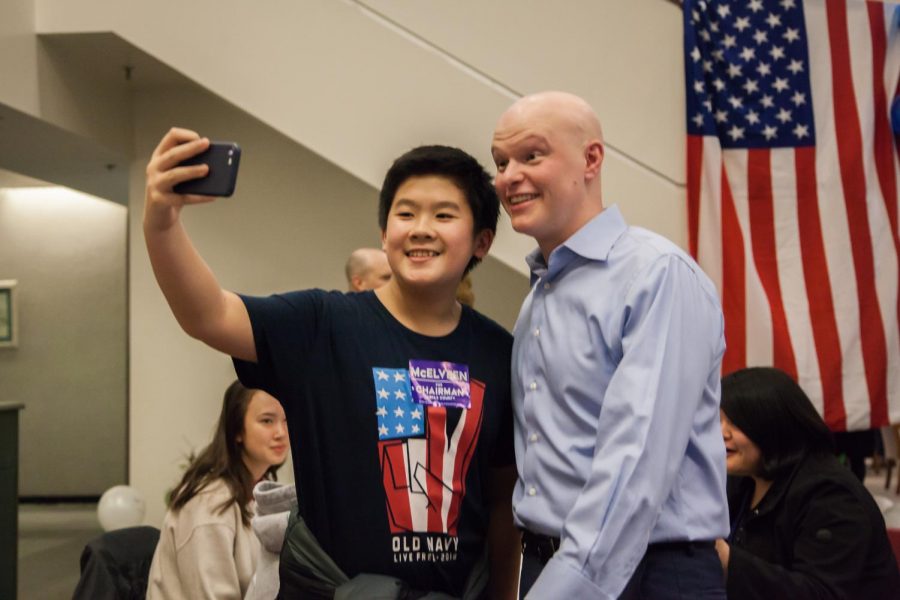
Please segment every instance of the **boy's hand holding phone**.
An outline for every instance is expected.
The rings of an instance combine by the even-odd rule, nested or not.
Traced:
[[[234,143],[212,143],[206,138],[202,138],[194,131],[173,127],[163,138],[153,153],[146,171],[146,192],[144,216],[145,227],[162,230],[168,229],[177,221],[182,205],[211,202],[218,196],[228,196],[233,193],[240,156],[240,148]]]

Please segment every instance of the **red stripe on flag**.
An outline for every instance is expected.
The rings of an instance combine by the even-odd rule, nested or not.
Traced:
[[[703,136],[687,135],[687,204],[689,251],[692,257],[697,261],[698,257],[699,222],[703,148]]]
[[[404,458],[405,446],[402,440],[379,442],[379,453],[390,528],[392,533],[401,533],[405,531],[413,531],[413,526],[409,500],[409,482],[407,478]]]
[[[443,462],[446,445],[446,407],[427,407],[428,439],[426,463],[427,473],[432,476],[425,476],[428,499],[429,499],[427,513],[428,517],[427,531],[432,532],[441,532],[445,530],[442,519],[443,493]]]
[[[829,0],[826,5],[833,72],[833,96],[840,172],[851,241],[859,308],[862,351],[873,424],[887,422],[886,375],[886,343],[881,314],[875,287],[874,262],[866,203],[866,187],[862,140],[856,96],[854,92],[848,40],[846,5],[843,0]]]
[[[832,292],[819,211],[816,170],[816,149],[811,147],[800,147],[795,150],[795,164],[797,195],[797,217],[804,277],[815,349],[823,395],[823,418],[833,431],[846,431],[846,412],[843,397],[842,355],[836,317],[832,297]]]
[[[894,133],[893,135],[896,152],[895,155],[897,159],[898,165],[900,167],[900,133]],[[898,81],[894,94],[894,98],[892,102],[900,100],[900,78]]]
[[[875,125],[874,130],[874,152],[876,168],[892,232],[895,247],[900,257],[900,244],[898,240],[897,188],[893,163],[892,132],[889,112],[888,97],[884,82],[884,72],[886,56],[886,44],[884,14],[884,7],[878,3],[867,3],[872,41],[873,65],[873,92]]]
[[[722,296],[725,325],[725,336],[727,346],[722,365],[723,375],[746,367],[746,291],[744,241],[736,211],[729,181],[723,164],[721,168],[721,193],[723,272]]]
[[[447,517],[448,531],[449,535],[457,535],[458,516],[460,509],[460,504],[465,495],[465,481],[468,471],[478,440],[483,420],[483,399],[485,387],[480,381],[470,380],[470,393],[471,403],[470,407],[466,412],[464,428],[458,440],[454,464],[452,486],[453,494]]]
[[[778,264],[776,248],[771,169],[771,153],[769,149],[749,149],[747,171],[751,245],[754,263],[769,304],[773,330],[773,365],[797,379],[797,367],[787,322],[778,275]]]
[[[874,154],[876,170],[885,207],[887,213],[896,256],[900,261],[900,229],[898,229],[897,186],[893,157],[894,152],[890,119],[890,109],[887,92],[884,81],[886,54],[885,13],[883,6],[875,3],[867,3],[872,42],[873,64],[874,136]],[[897,297],[897,322],[900,323],[900,295]],[[872,427],[887,425],[886,421],[877,423],[873,420]]]

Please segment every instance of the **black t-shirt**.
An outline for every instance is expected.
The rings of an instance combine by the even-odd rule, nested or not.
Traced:
[[[471,569],[485,549],[489,517],[488,488],[492,467],[513,465],[510,377],[511,335],[494,322],[465,306],[457,328],[447,336],[431,337],[418,334],[401,325],[371,292],[348,294],[311,290],[259,298],[242,296],[252,323],[258,362],[233,361],[243,385],[267,391],[282,402],[288,419],[300,513],[325,551],[349,577],[369,572],[402,578],[414,588],[460,594]],[[426,401],[439,396],[444,405],[416,403],[414,395]],[[469,409],[445,404],[470,402]]]

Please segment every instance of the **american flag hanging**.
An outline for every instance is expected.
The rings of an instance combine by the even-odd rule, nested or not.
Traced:
[[[832,0],[686,0],[684,7],[688,148],[688,215],[690,251],[717,285],[723,301],[727,349],[723,364],[724,374],[747,366],[772,365],[794,375],[834,431],[866,429],[900,421],[900,237],[898,231],[900,148],[891,130],[890,111],[900,76],[900,10],[897,3]]]

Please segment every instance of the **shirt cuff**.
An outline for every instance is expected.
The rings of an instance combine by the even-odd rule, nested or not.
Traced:
[[[526,600],[558,600],[562,598],[595,598],[601,600],[617,600],[617,596],[611,595],[601,589],[581,572],[555,556],[546,565],[538,578],[526,596]]]

